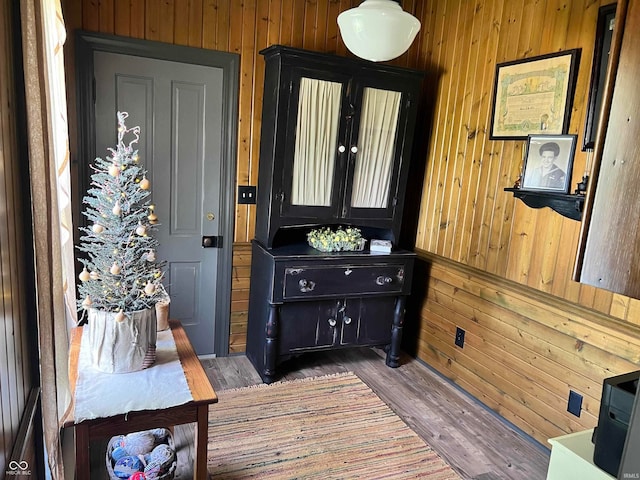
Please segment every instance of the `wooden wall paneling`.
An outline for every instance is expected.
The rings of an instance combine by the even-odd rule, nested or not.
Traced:
[[[580,429],[584,424],[591,425],[597,421],[598,409],[583,410],[587,417],[580,422],[564,415],[567,400],[568,384],[556,378],[558,365],[547,359],[538,362],[539,355],[518,339],[518,328],[503,324],[500,319],[462,303],[470,298],[459,300],[453,288],[453,298],[440,291],[428,292],[429,311],[439,316],[442,321],[436,327],[440,330],[442,323],[451,323],[446,329],[444,338],[439,335],[445,344],[456,352],[464,352],[483,367],[474,372],[480,379],[491,383],[505,393],[527,405],[533,402],[538,402],[532,408],[556,424],[570,430]],[[464,349],[459,349],[453,346],[454,333],[456,325],[466,330]],[[476,322],[487,322],[491,328],[476,328]],[[472,310],[472,315],[460,314],[460,308],[464,311],[465,307]]]
[[[101,32],[115,34],[114,7],[114,0],[99,0],[99,27]]]
[[[160,4],[163,0],[146,0],[144,16],[145,20],[145,33],[144,38],[148,40],[153,40],[158,41],[160,38]]]
[[[202,37],[202,47],[207,49],[227,51],[228,49],[228,42],[225,42],[224,48],[220,47],[218,38],[220,25],[219,19],[221,6],[219,6],[216,0],[204,0],[202,7],[201,21]]]
[[[130,36],[134,38],[145,38],[146,30],[145,0],[129,0],[130,10]],[[91,30],[88,27],[87,30]]]
[[[439,156],[441,151],[442,137],[444,133],[444,127],[440,124],[442,104],[440,97],[436,95],[429,103],[433,107],[432,121],[423,186],[420,212],[417,231],[416,246],[432,251],[433,240],[437,233],[434,226],[438,217],[438,205],[439,194],[442,190],[442,186],[438,182],[440,171],[446,163]],[[428,80],[437,83],[437,87],[426,86],[427,90],[434,93],[443,91],[443,78],[445,67],[442,61],[442,38],[444,27],[444,2],[435,2],[427,12],[431,14],[426,38],[427,42],[423,47],[425,53],[425,65],[431,65],[438,73]]]
[[[577,303],[579,296],[580,288],[580,284],[572,280],[572,275],[575,251],[575,240],[579,234],[580,222],[568,220],[562,223],[560,230],[558,244],[558,249],[554,271],[554,281],[550,292],[556,296],[563,297],[567,300]]]
[[[503,261],[499,256],[509,249],[503,243],[503,220],[512,218],[512,201],[502,191],[502,187],[513,184],[513,176],[511,172],[511,165],[518,162],[519,158],[514,158],[514,141],[500,141],[493,147],[496,155],[492,158],[490,176],[491,180],[490,193],[486,207],[487,217],[485,221],[489,226],[484,246],[486,262],[481,268],[496,274],[500,266],[504,275],[504,268]],[[493,27],[499,29],[499,36],[496,57],[496,64],[516,58],[518,45],[513,39],[519,37],[521,23],[518,19],[521,14],[523,7],[523,1],[504,2],[501,20]]]
[[[640,363],[640,351],[638,347],[640,341],[633,328],[620,329],[610,322],[595,318],[586,318],[578,310],[572,311],[564,310],[564,305],[552,303],[549,298],[535,299],[502,286],[497,288],[485,280],[461,276],[453,270],[433,265],[432,270],[437,277],[456,287],[463,286],[463,291],[468,292],[475,297],[482,300],[478,307],[487,305],[489,315],[494,308],[501,308],[516,314],[519,319],[526,318],[536,321],[527,325],[523,335],[531,332],[543,342],[548,337],[548,333],[535,334],[538,324],[543,325],[560,334],[575,338],[576,343],[571,342],[565,345],[567,351],[582,354],[586,344],[595,347],[609,356],[603,367],[593,367],[581,361],[576,364],[575,370],[586,376],[594,375],[599,370],[602,377],[606,376],[612,372],[622,372],[629,368],[630,363]],[[543,353],[547,350],[543,348],[538,353]],[[501,319],[505,321],[503,312]]]
[[[268,31],[267,35],[266,46],[281,44],[280,33],[281,35],[281,15],[283,14],[282,9],[282,0],[272,0],[269,2],[268,17]]]
[[[246,347],[246,338],[248,311],[250,280],[251,256],[251,245],[248,243],[239,243],[234,245],[232,265],[233,270],[232,277],[231,307],[230,326],[229,351],[230,354],[244,352]]]
[[[446,159],[444,168],[439,179],[439,183],[442,187],[439,210],[440,216],[436,247],[436,251],[445,256],[449,256],[450,235],[455,227],[456,217],[451,205],[457,198],[459,187],[455,182],[455,172],[459,155],[456,148],[457,129],[459,120],[458,107],[460,101],[457,95],[458,82],[462,68],[453,68],[459,60],[460,53],[458,40],[467,30],[460,25],[460,14],[461,6],[455,2],[447,2],[445,16],[448,20],[449,27],[441,41],[445,44],[445,52],[444,61],[448,68],[442,78],[444,89],[450,93],[442,97],[444,105],[441,120],[445,122],[446,126],[442,133],[442,143],[443,153],[441,158]]]
[[[174,37],[175,33],[175,7],[174,0],[161,0],[159,3],[159,25],[158,40],[162,42],[171,43],[175,43]]]
[[[114,28],[113,33],[122,36],[131,36],[131,17],[132,13],[129,0],[114,0]]]
[[[327,13],[327,22],[325,40],[326,51],[332,53],[336,53],[338,49],[338,45],[341,39],[337,22],[337,16],[341,13],[339,0],[331,0],[328,2]]]
[[[561,229],[563,221],[570,221],[559,215],[551,209],[545,208],[538,211],[539,218],[536,225],[535,240],[535,247],[532,253],[532,274],[529,278],[529,286],[545,292],[551,292],[555,280],[554,276],[560,238],[558,234]]]
[[[229,1],[219,1],[219,5],[217,7],[216,41],[215,50],[226,51],[232,52],[231,42],[230,44],[231,36],[231,9]]]
[[[576,355],[576,339],[567,335],[561,335],[551,327],[537,322],[535,317],[497,305],[490,301],[486,301],[481,297],[484,286],[475,293],[468,285],[460,289],[460,280],[455,277],[444,274],[435,288],[436,292],[451,296],[451,302],[448,306],[458,312],[464,314],[471,309],[469,328],[482,331],[484,336],[491,337],[502,346],[500,351],[517,355],[523,361],[531,366],[515,374],[520,374],[536,385],[549,389],[561,397],[568,394],[568,387],[573,387],[583,394],[599,402],[601,391],[600,380],[594,381],[592,377],[602,378],[608,373],[600,369],[601,377],[595,376],[597,372],[584,365],[582,358],[592,353],[596,358],[600,353],[595,347],[582,343]],[[542,381],[536,371],[544,372],[556,378],[559,382]],[[597,417],[598,408],[588,410]]]
[[[619,297],[623,297],[617,301],[624,301],[625,298],[628,303],[628,306],[625,313],[626,313],[624,317],[619,317],[625,319],[629,322],[636,325],[640,325],[640,300],[634,299],[630,299],[629,297],[625,297],[618,295],[615,296]]]
[[[304,26],[304,22],[306,6],[306,1],[293,0],[292,11],[291,41],[290,46],[298,48],[303,48],[305,37]]]
[[[489,128],[492,105],[493,86],[495,73],[495,63],[498,52],[500,28],[485,28],[483,30],[486,38],[482,44],[484,48],[482,87],[480,94],[480,100],[475,99],[479,104],[477,128],[479,145],[477,159],[479,170],[478,186],[475,195],[475,209],[468,242],[467,263],[478,268],[484,268],[487,260],[487,249],[488,239],[491,223],[492,207],[495,195],[493,184],[493,165],[498,156],[494,150],[495,142],[489,140]],[[502,14],[503,2],[494,1],[484,5],[488,15],[487,19],[483,21],[482,25],[499,25]]]
[[[457,7],[454,36],[451,65],[459,63],[460,67],[452,69],[451,88],[457,94],[452,96],[452,107],[448,114],[453,120],[450,125],[449,151],[451,152],[448,161],[451,165],[447,182],[449,186],[445,213],[447,221],[447,226],[441,239],[443,246],[439,249],[446,257],[460,259],[456,253],[459,249],[459,240],[460,230],[466,210],[462,196],[468,189],[467,149],[465,113],[469,104],[468,99],[471,94],[469,80],[470,49],[471,37],[474,29],[473,14],[476,7],[470,3],[462,3]]]
[[[99,0],[82,0],[82,28],[93,31],[100,31],[99,16]],[[66,3],[67,4],[71,3],[68,0]]]
[[[631,337],[620,336],[608,323],[585,325],[576,314],[570,315],[557,307],[510,291],[487,280],[458,272],[434,263],[431,268],[430,290],[423,306],[422,330],[419,356],[504,416],[526,431],[531,428],[535,437],[541,441],[564,432],[593,427],[597,419],[602,378],[631,370],[637,359],[637,346],[627,344]],[[584,396],[582,416],[578,419],[566,415],[566,400],[570,388]],[[496,383],[497,378],[492,372],[499,372],[501,377],[523,379],[519,386],[521,391],[511,390],[512,400],[503,397],[508,385]],[[453,346],[453,332],[456,324],[467,330],[465,348],[461,350]],[[551,430],[545,427],[546,423],[537,419],[530,426],[531,415],[521,412],[522,405],[536,411],[535,415],[542,415],[548,419],[555,419]],[[545,405],[551,406],[555,413],[549,414]],[[536,389],[541,389],[534,400]]]
[[[601,385],[540,354],[543,346],[530,338],[522,338],[520,331],[526,321],[512,312],[506,312],[501,308],[489,313],[465,303],[469,299],[456,295],[456,288],[445,283],[441,288],[435,286],[434,291],[428,293],[429,301],[428,310],[438,312],[438,306],[444,312],[448,310],[463,316],[460,326],[480,337],[493,355],[508,367],[507,376],[519,379],[522,390],[551,404],[563,411],[567,401],[567,394],[570,388],[584,394],[583,410],[590,415],[587,420],[581,416],[583,425],[592,426],[598,415]],[[450,312],[444,318],[454,318]],[[508,321],[503,321],[502,313],[506,315]],[[547,329],[546,336],[551,335]],[[444,339],[450,341],[452,336]]]
[[[444,37],[447,30],[447,14],[446,7],[452,3],[438,2],[435,15],[437,20],[434,28],[433,49],[434,64],[440,66],[440,74],[438,78],[438,90],[439,94],[434,103],[434,118],[429,153],[429,162],[427,166],[427,180],[423,188],[423,195],[426,199],[422,204],[420,215],[423,219],[421,227],[418,231],[423,237],[419,245],[430,251],[437,251],[439,232],[446,222],[442,219],[443,205],[443,198],[445,191],[446,171],[449,163],[446,152],[447,138],[449,130],[447,123],[447,110],[448,104],[445,92],[449,91],[448,86],[451,73],[450,63],[447,59],[450,42]]]
[[[190,2],[186,5],[181,5],[175,9],[173,21],[174,21],[174,27],[173,44],[188,46],[189,44],[189,34],[191,27],[189,20],[191,13],[191,9],[195,6]],[[198,25],[198,29],[200,30],[202,26]],[[201,16],[201,12],[199,12],[199,16]]]
[[[230,3],[229,20],[232,25],[242,25],[242,28],[236,28],[230,29],[229,44],[229,50],[240,55],[239,115],[237,179],[238,185],[249,185],[249,167],[251,148],[251,124],[253,120],[252,104],[253,78],[252,72],[254,63],[253,51],[246,47],[245,41],[253,45],[253,27],[251,31],[251,40],[245,37],[249,37],[244,28],[249,26],[249,21],[245,16],[250,17],[244,10],[244,2],[236,0]],[[248,216],[249,212],[248,205],[236,205],[235,242],[244,241],[248,238]],[[255,23],[255,8],[252,16],[251,23]]]
[[[202,47],[203,27],[203,4],[202,0],[190,0],[189,4],[188,27],[188,34],[187,45],[200,48]],[[176,8],[176,12],[182,8],[178,3]]]
[[[462,155],[463,171],[460,181],[461,185],[460,192],[461,201],[458,207],[458,222],[452,247],[451,257],[468,264],[473,220],[479,207],[477,194],[482,171],[481,164],[477,156],[477,152],[480,147],[479,124],[478,120],[479,111],[482,106],[482,96],[484,73],[483,50],[486,51],[489,29],[484,29],[480,26],[490,19],[491,10],[469,5],[467,17],[464,21],[471,26],[467,45],[463,45],[463,51],[467,51],[466,60],[468,67],[465,73],[465,85],[464,89],[465,107],[463,122],[459,131],[459,148]]]
[[[542,443],[548,437],[559,430],[549,420],[530,410],[521,403],[507,394],[500,388],[479,376],[478,371],[483,369],[482,365],[467,355],[465,349],[461,350],[451,346],[449,342],[441,341],[437,336],[437,332],[434,326],[442,319],[430,311],[428,317],[424,318],[427,322],[431,321],[431,329],[427,332],[430,338],[430,347],[424,349],[426,356],[422,359],[431,365],[440,365],[439,370],[454,381],[466,391],[493,410]]]

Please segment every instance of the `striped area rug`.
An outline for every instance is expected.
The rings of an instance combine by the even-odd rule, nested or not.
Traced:
[[[459,476],[421,439],[365,384],[355,374],[347,373],[218,392],[219,403],[211,406],[209,416],[208,470],[212,479],[238,480],[251,478],[280,480],[291,479],[404,479],[459,480]]]

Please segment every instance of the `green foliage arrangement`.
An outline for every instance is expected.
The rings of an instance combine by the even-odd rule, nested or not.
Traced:
[[[353,227],[345,227],[347,228],[338,227],[335,231],[328,227],[322,227],[310,231],[307,235],[307,239],[310,246],[322,252],[347,251],[357,251],[363,249],[365,241],[361,234],[360,229]]]
[[[158,221],[153,205],[149,204],[150,183],[146,176],[146,171],[139,162],[138,150],[133,148],[139,139],[140,127],[126,128],[125,121],[128,116],[127,112],[118,112],[118,139],[116,148],[109,148],[110,155],[106,159],[96,158],[93,170],[91,186],[83,200],[86,208],[83,214],[88,218],[90,226],[79,228],[84,234],[78,249],[87,254],[85,258],[78,258],[84,267],[79,276],[79,306],[86,309],[91,308],[112,312],[133,312],[152,307],[166,295],[161,283],[165,262],[156,261],[158,242],[151,234],[157,227]]]

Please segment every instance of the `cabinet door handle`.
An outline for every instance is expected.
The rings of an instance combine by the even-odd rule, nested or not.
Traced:
[[[343,319],[344,324],[349,325],[352,321],[351,317],[347,316],[346,315]]]
[[[393,281],[394,280],[390,277],[382,276],[378,276],[376,279],[376,284],[382,286],[386,284],[391,284]]]
[[[338,148],[339,153],[344,153],[346,151],[346,147],[344,145],[340,145]]]
[[[350,150],[352,152],[350,153],[356,154],[358,151],[358,147],[356,146],[352,146]]]
[[[306,280],[307,279],[301,279],[298,284],[299,284],[299,288],[301,292],[305,293],[313,291],[315,287],[315,282]]]
[[[337,323],[336,319],[332,318],[330,318],[329,317],[328,322],[331,327],[335,327]]]

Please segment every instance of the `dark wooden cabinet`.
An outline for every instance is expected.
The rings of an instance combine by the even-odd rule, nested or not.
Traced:
[[[397,242],[404,204],[402,186],[406,184],[415,124],[417,105],[423,76],[421,72],[281,46],[273,46],[262,51],[266,62],[256,221],[256,238],[269,248],[290,242],[291,229],[311,224],[322,225],[349,224],[371,229],[377,236]]]
[[[306,233],[320,226],[349,226],[361,228],[364,237],[397,241],[400,232],[417,105],[423,74],[416,71],[275,45],[261,52],[266,61],[255,238],[253,242],[247,345],[247,355],[266,383],[275,380],[277,365],[288,358],[309,351],[357,346],[387,346],[387,366],[398,367],[406,295],[410,292],[415,253],[396,250],[389,254],[372,254],[368,251],[323,253],[313,249],[306,243]]]
[[[404,302],[410,291],[415,255],[411,252],[399,251],[388,254],[374,254],[359,252],[322,253],[303,243],[269,249],[254,239],[252,251],[252,267],[247,346],[247,354],[265,382],[271,382],[275,378],[277,365],[294,355],[314,350],[355,346],[389,346],[386,364],[394,368],[399,365],[400,344],[404,317]]]

